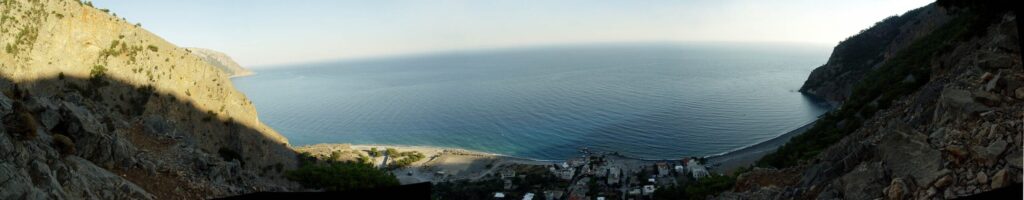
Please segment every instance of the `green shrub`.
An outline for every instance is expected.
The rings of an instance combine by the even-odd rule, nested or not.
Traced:
[[[389,156],[395,160],[388,164],[388,169],[394,169],[401,168],[409,166],[413,163],[423,159],[425,156],[421,153],[415,151],[403,152],[399,152],[395,151],[395,153],[389,153]],[[394,149],[389,148],[390,151]]]
[[[24,140],[36,138],[39,125],[32,113],[21,101],[15,101],[12,106],[13,113],[14,114],[4,118],[4,125],[7,131],[18,138]]]
[[[328,158],[329,161],[337,161],[341,159],[342,153],[341,151],[332,151]]]
[[[725,191],[730,189],[734,186],[736,181],[735,177],[729,176],[712,174],[712,175],[700,179],[695,183],[687,185],[685,189],[685,195],[689,197],[689,199],[704,199],[708,196],[718,194]]]
[[[388,156],[393,156],[391,157],[398,156],[399,154],[399,153],[396,149],[392,148],[386,148],[386,152]]]
[[[98,84],[102,83],[102,80],[106,74],[105,74],[107,70],[104,65],[94,65],[90,71],[90,81]]]
[[[371,147],[370,151],[367,153],[372,157],[376,157],[380,156],[377,148],[375,147]]]
[[[53,141],[55,146],[63,156],[72,155],[76,154],[76,147],[74,142],[68,137],[64,135],[60,134],[55,134],[53,137]]]
[[[225,147],[221,147],[218,151],[219,156],[225,161],[228,161],[237,160],[243,165],[244,165],[244,161],[242,156],[236,151]]]
[[[154,52],[158,52],[158,47],[154,45],[148,45],[147,48],[148,49]]]
[[[301,184],[305,187],[312,188],[324,189],[328,191],[343,191],[357,189],[365,189],[392,186],[398,185],[399,183],[396,177],[391,174],[376,168],[369,164],[352,162],[329,162],[325,163],[305,164],[298,169],[286,172],[286,177]]]

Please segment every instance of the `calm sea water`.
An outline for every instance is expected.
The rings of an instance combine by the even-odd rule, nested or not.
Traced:
[[[539,159],[565,159],[575,155],[579,146],[644,158],[674,158],[722,153],[770,139],[812,121],[828,108],[796,92],[813,68],[825,62],[829,52],[828,48],[784,45],[636,44],[613,45],[585,45],[458,52],[291,66],[257,71],[258,75],[233,79],[234,83],[254,102],[263,121],[283,134],[295,145],[331,143],[420,145],[462,148]]]

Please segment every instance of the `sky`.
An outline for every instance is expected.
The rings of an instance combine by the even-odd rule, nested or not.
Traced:
[[[227,53],[244,67],[259,68],[287,66],[291,64],[458,50],[568,44],[640,42],[724,42],[801,43],[831,46],[889,16],[897,15],[932,2],[927,0],[615,0],[373,0],[366,1],[328,0],[179,0],[172,1],[94,0],[95,7],[106,8],[133,23],[141,23],[144,28],[179,46],[208,48]]]

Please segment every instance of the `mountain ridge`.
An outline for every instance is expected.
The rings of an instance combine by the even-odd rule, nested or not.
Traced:
[[[865,53],[871,62],[853,67],[837,65],[843,56],[852,57],[849,51],[839,51],[853,43],[842,42],[826,65],[816,69],[802,89],[805,93],[826,99],[841,106],[817,121],[816,125],[803,135],[796,137],[777,151],[762,158],[755,169],[738,177],[735,188],[716,197],[720,199],[947,199],[969,196],[1021,183],[1023,159],[1021,145],[1024,132],[1024,68],[1021,64],[1018,18],[1005,2],[940,1],[900,17],[887,19],[879,24],[902,21],[901,27],[914,26],[914,20],[923,13],[947,13],[949,19],[934,28],[914,28],[874,41],[866,41],[883,47],[873,47]],[[896,42],[890,38],[914,38],[906,43]],[[862,33],[871,35],[876,27]],[[854,41],[864,36],[851,36]]]
[[[238,77],[247,76],[256,74],[250,70],[243,67],[236,62],[229,56],[225,53],[209,49],[193,47],[188,47],[183,49],[202,59],[211,65],[214,66],[223,71],[231,78]]]

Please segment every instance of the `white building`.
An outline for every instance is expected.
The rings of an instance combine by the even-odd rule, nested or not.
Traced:
[[[546,199],[547,200],[563,199],[562,198],[564,192],[560,191],[549,190],[544,192]]]
[[[505,198],[505,194],[501,192],[496,192],[494,196],[494,198],[498,199],[502,199]]]
[[[643,195],[650,195],[654,193],[655,189],[654,185],[646,185],[644,186],[643,187]]]
[[[533,193],[526,193],[523,198],[523,200],[531,200],[533,199],[535,194]]]
[[[657,166],[658,176],[664,177],[669,175],[670,170],[667,163],[663,162],[659,162],[655,165]]]
[[[707,169],[694,159],[695,160],[690,160],[685,164],[687,165],[687,169],[691,174],[694,179],[698,179],[703,178],[709,176]]]
[[[509,169],[511,168],[505,168],[507,169],[502,169],[501,174],[502,172],[502,178],[516,177],[515,176],[515,170]]]

